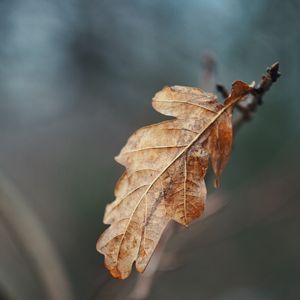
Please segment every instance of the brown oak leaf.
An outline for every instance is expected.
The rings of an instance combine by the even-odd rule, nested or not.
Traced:
[[[163,232],[169,221],[173,220],[186,226],[203,213],[206,196],[206,186],[204,180],[210,159],[213,171],[216,175],[216,186],[219,177],[228,161],[231,150],[232,138],[232,112],[235,104],[241,100],[251,91],[251,87],[240,81],[233,82],[231,93],[222,105],[218,102],[216,96],[197,88],[181,86],[166,87],[157,93],[153,99],[153,108],[161,113],[176,118],[138,129],[130,138],[127,143],[116,158],[117,162],[125,166],[126,170],[117,183],[115,189],[115,201],[107,205],[103,223],[111,225],[100,237],[97,243],[97,250],[105,256],[105,265],[113,277],[123,279],[129,276],[134,262],[138,271],[143,272],[147,265]]]

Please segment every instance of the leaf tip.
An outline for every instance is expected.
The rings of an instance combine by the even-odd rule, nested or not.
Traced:
[[[120,163],[120,154],[119,154],[114,157],[114,158],[116,162]]]

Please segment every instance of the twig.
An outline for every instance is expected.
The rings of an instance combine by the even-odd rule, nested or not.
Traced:
[[[279,71],[279,62],[277,62],[270,66],[272,67],[267,68],[266,73],[267,74],[263,74],[260,82],[258,86],[258,87],[253,89],[253,94],[256,101],[258,105],[262,105],[262,98],[265,93],[269,90],[273,83],[277,81],[277,79],[282,75]]]
[[[252,115],[257,109],[257,107],[263,103],[263,97],[266,92],[270,89],[273,84],[282,75],[279,71],[279,63],[277,62],[267,68],[266,73],[262,75],[260,82],[257,87],[254,87],[251,94],[251,99],[245,107],[239,104],[235,107],[241,112],[241,115],[235,120],[234,125],[234,132],[236,133],[243,123],[250,120]],[[217,91],[225,98],[227,98],[229,94],[226,88],[221,84],[217,84],[216,87]]]

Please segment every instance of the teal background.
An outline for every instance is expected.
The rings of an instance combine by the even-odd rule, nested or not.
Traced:
[[[130,134],[139,127],[166,119],[151,108],[151,96],[165,85],[205,86],[202,59],[206,53],[214,56],[217,64],[216,80],[229,88],[233,80],[258,81],[267,66],[279,60],[282,76],[264,98],[264,102],[252,119],[238,132],[230,162],[223,175],[221,188],[215,193],[210,179],[208,183],[211,203],[219,203],[223,209],[185,229],[179,229],[169,242],[166,250],[177,262],[172,269],[157,272],[148,299],[204,299],[208,300],[247,299],[267,300],[272,299],[298,299],[300,294],[300,245],[299,126],[300,18],[300,2],[295,0],[285,1],[276,0],[250,1],[227,0],[221,1],[159,1],[25,0],[2,0],[0,5],[0,170],[4,177],[14,185],[22,200],[40,222],[43,231],[54,247],[74,299],[126,299],[135,284],[136,272],[126,281],[117,281],[110,278],[103,265],[103,257],[95,251],[96,240],[105,227],[102,222],[105,205],[113,200],[114,184],[124,169],[113,160]],[[2,211],[0,217],[0,291],[3,299],[47,299],[47,292],[33,263],[9,228],[9,218],[17,218],[17,213],[7,216]],[[31,235],[24,229],[21,235]]]

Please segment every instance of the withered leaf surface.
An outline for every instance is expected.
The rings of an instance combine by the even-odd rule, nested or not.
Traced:
[[[213,171],[219,177],[228,161],[231,150],[232,138],[232,111],[236,103],[242,99],[251,89],[248,85],[240,81],[233,82],[231,94],[223,104],[219,103],[214,95],[197,88],[180,86],[166,87],[157,93],[153,99],[153,108],[162,114],[175,117],[174,119],[141,128],[134,133],[116,158],[118,162],[127,168],[115,187],[115,201],[107,205],[104,218],[104,224],[112,224],[100,237],[97,243],[97,250],[105,255],[105,264],[113,277],[124,279],[130,274],[134,261],[138,271],[143,273],[165,228],[171,219],[186,226],[200,216],[204,209],[206,194],[206,187],[204,179],[210,159]]]

